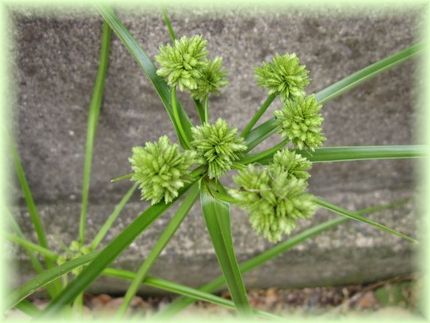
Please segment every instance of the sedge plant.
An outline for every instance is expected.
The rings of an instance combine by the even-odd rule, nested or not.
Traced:
[[[169,318],[196,300],[203,300],[234,310],[243,315],[253,315],[270,319],[275,315],[253,309],[249,303],[242,275],[313,237],[350,220],[366,223],[376,229],[416,244],[416,239],[368,218],[366,214],[401,205],[403,200],[358,211],[349,211],[308,192],[309,169],[317,162],[344,162],[360,160],[414,158],[423,157],[426,153],[424,147],[411,145],[324,147],[323,118],[321,112],[325,103],[384,71],[414,57],[423,46],[416,44],[377,62],[339,81],[316,93],[308,93],[306,89],[310,82],[309,72],[295,53],[274,53],[273,59],[255,67],[256,83],[267,91],[267,97],[244,128],[240,130],[221,118],[214,120],[210,117],[209,99],[228,85],[227,74],[222,58],[211,56],[207,49],[207,41],[201,35],[177,36],[166,11],[163,11],[163,19],[171,39],[171,43],[161,45],[153,61],[112,10],[101,5],[98,9],[103,19],[100,61],[89,109],[85,155],[79,235],[63,253],[54,252],[49,247],[43,224],[24,172],[17,149],[13,146],[12,152],[17,176],[37,237],[36,243],[26,237],[11,215],[12,233],[7,233],[6,238],[26,250],[37,275],[11,292],[7,301],[7,308],[16,308],[36,318],[54,314],[82,313],[83,293],[101,275],[131,282],[116,317],[125,316],[132,300],[142,284],[182,296],[157,315]],[[151,82],[177,135],[177,143],[164,135],[154,141],[132,149],[129,160],[131,172],[114,180],[131,180],[131,186],[91,242],[86,235],[90,175],[97,124],[103,97],[104,84],[107,73],[112,32],[118,37]],[[223,275],[196,289],[149,275],[151,268],[197,200],[201,203],[203,218]],[[141,265],[133,272],[111,267],[111,263],[139,236],[168,209],[178,203],[174,215]],[[240,207],[247,213],[250,225],[257,233],[275,245],[259,255],[240,264],[236,258],[230,222],[230,205]],[[104,238],[132,196],[138,190],[142,199],[151,205],[112,240],[102,246]],[[338,215],[335,219],[311,227],[295,235],[290,234],[302,219],[311,219],[319,207]],[[42,287],[46,290],[51,300],[46,309],[38,310],[26,298]],[[178,91],[189,94],[199,117],[199,123],[192,122],[177,95]],[[268,149],[255,153],[251,151],[272,134],[279,134],[282,138],[279,143]],[[256,125],[277,97],[282,103],[269,120]],[[232,301],[210,294],[225,285],[229,291]],[[228,174],[233,174],[234,185],[226,188],[220,179]]]

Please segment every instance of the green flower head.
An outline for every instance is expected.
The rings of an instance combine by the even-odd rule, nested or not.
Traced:
[[[137,181],[142,192],[142,199],[150,200],[153,205],[163,200],[167,203],[171,202],[178,194],[179,189],[191,180],[189,167],[195,162],[195,152],[187,150],[181,153],[177,144],[172,144],[167,136],[161,136],[158,141],[153,143],[149,142],[145,144],[145,147],[134,147],[132,156],[129,160],[132,166],[133,172],[132,180]]]
[[[280,240],[283,234],[288,234],[296,225],[297,220],[309,217],[313,215],[316,209],[315,205],[310,194],[306,193],[307,184],[305,180],[289,176],[289,172],[281,171],[279,168],[270,166],[265,168],[251,165],[241,171],[234,178],[235,182],[240,188],[235,190],[230,190],[230,194],[238,201],[238,205],[248,211],[250,222],[253,228],[271,242],[276,242]]]
[[[300,65],[300,61],[295,54],[286,54],[282,56],[277,54],[270,63],[265,63],[261,66],[256,68],[256,72],[257,84],[269,90],[269,94],[279,94],[283,100],[293,99],[299,96],[304,96],[304,89],[309,83],[308,75],[309,73],[304,65]]]
[[[292,141],[293,144],[300,149],[302,149],[306,147],[312,150],[322,145],[326,138],[322,134],[321,126],[323,121],[323,118],[320,112],[322,105],[317,102],[315,96],[309,96],[307,97],[299,97],[295,100],[290,100],[286,101],[283,109],[274,112],[274,114],[279,131],[282,136],[287,138]]]
[[[208,42],[199,35],[189,38],[184,36],[179,40],[175,40],[173,47],[168,44],[160,47],[159,54],[155,57],[160,66],[157,72],[158,75],[166,79],[167,83],[172,87],[178,86],[181,91],[185,89],[192,90],[197,88],[197,82],[203,75],[203,71],[208,65],[206,44]]]
[[[197,82],[197,87],[191,91],[192,96],[196,99],[201,100],[205,99],[210,93],[217,93],[223,87],[228,84],[225,71],[222,68],[222,57],[217,57],[212,61],[210,61],[202,71],[202,76]]]
[[[297,153],[287,150],[289,149],[284,149],[279,151],[274,155],[272,167],[278,168],[279,172],[286,172],[289,179],[294,177],[294,178],[306,180],[310,177],[309,170],[311,167],[311,162]]]
[[[233,162],[239,158],[239,153],[244,151],[248,148],[243,143],[243,138],[237,135],[237,128],[229,128],[226,122],[222,119],[218,119],[215,124],[205,124],[192,128],[193,140],[190,144],[196,152],[202,164],[207,164],[208,168],[208,174],[209,178],[218,178],[231,169]]]

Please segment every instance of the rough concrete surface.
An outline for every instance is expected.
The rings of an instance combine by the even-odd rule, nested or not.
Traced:
[[[89,12],[54,13],[43,14],[39,11],[11,9],[15,41],[13,70],[16,84],[15,126],[20,152],[35,199],[39,206],[53,245],[63,241],[66,245],[76,236],[79,220],[80,196],[87,112],[93,83],[96,75],[100,36],[101,18]],[[254,67],[278,53],[295,52],[310,71],[312,81],[307,93],[315,92],[352,73],[417,41],[421,20],[419,8],[410,7],[402,11],[372,9],[354,13],[340,10],[328,11],[279,10],[275,12],[229,10],[216,12],[186,11],[171,16],[178,35],[202,34],[207,40],[210,57],[222,56],[229,75],[229,85],[220,95],[211,99],[211,118],[224,117],[230,124],[242,128],[266,96],[265,91],[256,85],[253,74]],[[109,179],[130,172],[128,160],[132,147],[166,134],[173,138],[174,134],[160,102],[151,85],[120,41],[114,37],[103,105],[97,132],[90,193],[89,230],[93,235],[128,188],[129,182],[111,184]],[[338,283],[357,283],[408,272],[415,270],[411,245],[358,223],[350,223],[310,241],[246,276],[252,286],[305,286]],[[417,69],[417,60],[410,60],[326,104],[323,109],[326,146],[357,145],[408,144],[415,143],[413,131],[415,121],[414,106],[416,95],[414,74]],[[311,191],[349,209],[357,209],[414,194],[414,162],[402,160],[315,164],[310,182]],[[194,207],[191,213],[152,271],[156,275],[196,286],[217,274],[216,260],[203,225],[198,207]],[[158,12],[139,11],[120,11],[120,17],[152,58],[156,54],[159,44],[168,42],[169,38]],[[233,209],[233,231],[239,258],[246,259],[271,246],[253,234],[244,213]],[[120,257],[117,264],[129,269],[135,269],[167,222],[167,216],[159,220]],[[403,208],[375,215],[375,219],[406,233],[414,234],[417,213],[411,202]],[[112,238],[146,206],[135,195],[108,238]],[[11,188],[17,218],[27,232],[31,232],[29,221],[17,184]],[[122,290],[126,285],[111,281],[111,285],[99,284],[102,289]],[[29,273],[24,255],[19,254],[21,277]],[[197,118],[190,101],[180,95],[193,121]],[[312,223],[320,221],[329,215],[319,212]],[[263,148],[277,142],[275,137],[264,143]],[[309,226],[312,222],[306,220],[301,227]]]

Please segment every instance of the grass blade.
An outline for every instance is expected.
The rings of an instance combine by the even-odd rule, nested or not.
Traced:
[[[190,189],[183,202],[175,214],[149,254],[139,269],[127,291],[123,301],[118,311],[118,315],[123,316],[126,312],[131,301],[137,292],[139,287],[150,269],[166,246],[179,227],[185,217],[193,205],[197,198],[199,193],[199,186],[196,182]]]
[[[116,206],[113,212],[112,213],[105,222],[98,232],[96,236],[93,240],[91,244],[91,247],[95,250],[104,238],[126,205],[133,194],[136,190],[138,186],[138,183],[135,183],[127,192]]]
[[[26,178],[24,169],[21,162],[18,152],[15,146],[12,149],[12,153],[14,160],[16,172],[23,194],[29,214],[35,230],[39,243],[43,247],[48,248],[48,244],[43,226],[42,221],[32,195],[28,182]],[[53,264],[48,259],[46,264]]]
[[[11,242],[18,244],[26,250],[30,252],[30,253],[35,252],[43,256],[48,259],[55,260],[57,259],[57,254],[37,244],[35,244],[29,241],[24,238],[17,235],[11,234],[4,234],[5,238]]]
[[[356,72],[316,93],[316,97],[319,102],[324,103],[356,87],[363,82],[372,78],[384,71],[394,67],[403,62],[415,56],[420,51],[424,48],[423,44],[415,44],[383,59]],[[245,139],[249,151],[250,150],[260,143],[274,132],[276,128],[275,120],[273,117],[251,131]]]
[[[169,87],[163,78],[159,77],[156,73],[156,68],[155,66],[149,57],[142,49],[136,40],[113,12],[112,9],[105,6],[97,6],[100,13],[130,53],[152,83],[156,91],[159,96],[180,140],[182,146],[184,143],[181,138],[178,126],[175,121],[170,100],[170,91]],[[181,123],[185,130],[188,141],[191,139],[191,123],[189,118],[181,106],[179,102],[177,102]]]
[[[80,266],[84,265],[93,259],[97,256],[97,252],[92,252],[92,253],[82,256],[67,262],[60,266],[54,267],[44,271],[33,278],[14,291],[9,294],[6,304],[6,308],[10,308],[14,306],[22,300],[35,292],[39,289],[56,280],[65,274]]]
[[[413,243],[418,243],[417,240],[407,235],[392,229],[386,226],[364,217],[355,213],[342,208],[328,202],[320,198],[315,198],[316,204],[325,209],[335,213],[342,216],[352,219],[356,221],[368,224],[382,231],[387,232],[391,234]]]
[[[423,44],[415,44],[377,62],[368,66],[333,84],[320,91],[316,94],[316,98],[320,103],[324,103],[340,95],[366,81],[374,77],[384,71],[394,67],[407,60],[413,57],[424,48]]]
[[[13,143],[12,150],[12,156],[14,161],[16,174],[22,191],[31,220],[35,229],[39,244],[44,248],[49,249],[48,243],[39,212],[35,203],[33,197],[30,187],[26,178],[24,169],[21,162],[17,147]],[[51,297],[57,295],[60,291],[62,287],[60,281],[55,281],[48,289],[49,293]],[[51,268],[55,267],[55,264],[50,258],[44,257],[47,268]],[[38,260],[32,260],[32,264],[39,269],[39,264],[40,264]],[[31,259],[34,258],[30,255]]]
[[[267,250],[257,256],[250,259],[244,262],[239,265],[241,273],[245,273],[266,263],[284,253],[303,242],[317,236],[326,231],[334,228],[343,223],[348,222],[351,218],[342,217],[336,219],[330,220],[305,230]],[[162,311],[158,315],[161,317],[169,317],[177,313],[188,306],[192,304],[194,300],[182,297],[174,301]],[[366,208],[354,213],[361,215],[369,214],[392,208],[399,207],[405,203],[410,199],[403,199],[392,203]],[[219,276],[201,287],[198,290],[210,293],[215,291],[224,286],[225,280],[223,276]]]
[[[189,297],[195,300],[204,301],[231,309],[236,309],[236,308],[233,302],[226,299],[185,286],[174,282],[159,278],[149,276],[144,279],[142,284],[163,290],[167,292],[173,293]],[[111,268],[107,268],[103,273],[105,276],[129,280],[133,280],[136,278],[136,274],[132,272],[124,270]],[[253,311],[258,315],[265,318],[279,318],[279,317],[269,313],[262,311]]]
[[[295,150],[299,153],[314,163],[329,162],[339,162],[365,160],[392,159],[400,159],[421,158],[429,156],[429,149],[424,145],[383,145],[379,146],[350,146],[328,147],[317,148],[314,152],[302,150]],[[250,154],[244,157],[241,162],[245,164],[256,162],[263,164],[267,164],[271,162],[274,154],[280,148],[279,144],[271,148],[260,153]]]
[[[102,250],[94,260],[86,267],[82,271],[61,293],[60,295],[51,302],[44,312],[44,315],[53,314],[61,310],[61,308],[72,301],[100,275],[104,269],[144,231],[148,227],[165,211],[173,204],[175,200],[180,197],[190,186],[190,185],[181,190],[177,198],[169,204],[161,202],[152,206],[142,213]]]
[[[250,308],[245,288],[234,252],[231,234],[230,213],[228,204],[214,199],[210,193],[204,182],[202,183],[201,200],[203,214],[217,257],[218,261],[223,273],[233,300],[239,310],[243,313],[249,312]]]
[[[87,218],[88,202],[91,169],[93,154],[93,150],[95,135],[101,107],[104,90],[104,86],[106,77],[109,60],[109,54],[112,32],[109,26],[104,21],[102,28],[102,37],[99,60],[99,65],[94,86],[89,109],[87,124],[87,133],[85,151],[85,156],[83,172],[82,191],[82,200],[79,230],[79,239],[82,245],[85,243],[85,235]]]
[[[173,44],[176,39],[177,38],[170,19],[167,11],[165,8],[162,10],[163,20],[163,21],[168,30],[169,36]]]
[[[28,241],[25,236],[23,232],[21,230],[18,224],[8,210],[6,210],[7,220],[13,228],[13,230],[17,236]],[[32,250],[26,249],[25,249],[30,259],[30,261],[36,273],[39,273],[43,271],[43,267],[38,258],[34,255]],[[55,296],[55,291],[53,290],[48,290],[49,293],[51,297]],[[36,246],[43,248],[39,245]]]

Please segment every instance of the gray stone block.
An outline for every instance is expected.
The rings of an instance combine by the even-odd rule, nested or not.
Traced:
[[[52,246],[63,240],[66,245],[76,236],[78,226],[87,111],[97,67],[101,20],[94,12],[49,13],[11,8],[14,25],[14,71],[17,95],[14,119],[20,152],[34,196],[42,212]],[[310,71],[312,82],[308,89],[309,93],[315,92],[355,71],[408,46],[417,41],[420,24],[420,8],[410,7],[404,11],[389,10],[366,10],[354,14],[350,11],[334,10],[306,11],[295,9],[263,12],[255,8],[244,13],[240,10],[210,11],[198,10],[182,11],[171,16],[178,35],[202,34],[207,39],[210,57],[222,56],[229,75],[230,85],[218,96],[211,99],[211,118],[221,117],[241,129],[267,95],[254,83],[253,68],[276,53],[295,52]],[[174,139],[174,132],[151,85],[120,41],[114,36],[104,100],[96,137],[90,192],[89,229],[92,235],[108,215],[129,185],[125,182],[112,184],[109,179],[130,172],[128,161],[132,147],[166,134]],[[415,270],[411,245],[360,224],[350,223],[310,241],[247,276],[250,286],[304,286],[368,281]],[[414,75],[417,68],[416,60],[410,60],[330,102],[324,106],[326,146],[357,145],[409,144],[414,142],[415,104]],[[310,182],[311,191],[351,209],[355,209],[414,194],[414,163],[406,160],[389,160],[314,165]],[[201,219],[199,208],[195,207],[153,270],[154,274],[196,286],[218,273],[216,261]],[[157,52],[159,44],[168,42],[169,38],[158,12],[136,11],[120,11],[120,17],[152,58]],[[239,258],[246,259],[270,246],[253,233],[244,214],[233,209],[233,230]],[[117,264],[130,269],[136,268],[166,223],[166,216],[159,221],[120,258]],[[406,208],[385,212],[378,220],[410,234],[414,234],[416,215],[410,203]],[[110,240],[146,206],[135,196],[110,235]],[[31,228],[17,185],[13,185],[13,199],[17,216],[28,233]],[[187,111],[195,122],[198,118],[190,101],[185,95],[181,96]],[[22,278],[29,272],[25,257],[19,253]],[[104,284],[100,288],[123,290],[126,285],[112,283],[111,288]],[[279,140],[274,136],[261,146],[267,147]],[[315,224],[328,216],[322,212],[315,217]]]

